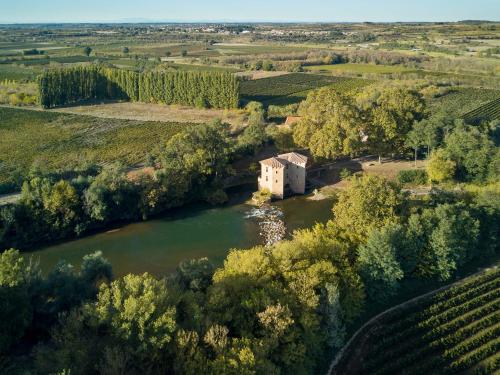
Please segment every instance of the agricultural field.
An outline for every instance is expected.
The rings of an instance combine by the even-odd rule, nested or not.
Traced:
[[[370,81],[356,79],[300,73],[292,73],[274,77],[245,81],[241,85],[241,96],[244,101],[259,101],[267,105],[283,105],[296,103],[304,100],[309,91],[325,86],[331,86],[338,87],[339,90],[346,91],[362,87],[370,83]]]
[[[355,74],[380,74],[403,73],[413,73],[417,70],[398,65],[378,65],[374,64],[354,63],[344,63],[346,64],[325,65],[321,65],[305,67],[305,70],[316,73],[325,73],[340,74],[344,73]]]
[[[396,374],[493,374],[500,369],[500,270],[496,268],[478,275],[468,278],[450,288],[403,306],[381,316],[366,327],[347,350],[332,374],[368,374],[373,375]]]
[[[47,172],[58,172],[75,169],[92,163],[101,164],[119,161],[131,166],[144,162],[147,154],[158,152],[162,144],[184,128],[193,125],[185,123],[143,121],[102,118],[81,115],[67,114],[43,111],[8,108],[2,107],[0,111],[0,185],[18,185],[20,180],[25,177],[34,164]]]
[[[450,92],[443,96],[432,100],[430,106],[432,112],[437,112],[442,111],[449,113],[458,114],[459,116],[463,116],[490,102],[500,98],[500,90],[493,90],[478,88],[453,88]]]
[[[37,76],[40,73],[39,70],[13,64],[0,64],[0,81],[13,80],[22,82],[27,81],[33,81]]]
[[[498,98],[487,103],[465,114],[463,117],[465,121],[471,123],[475,123],[479,122],[483,120],[489,121],[496,120],[500,120],[500,93]]]

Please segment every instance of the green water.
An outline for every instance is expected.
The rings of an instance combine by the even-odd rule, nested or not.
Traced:
[[[207,257],[217,265],[221,265],[230,248],[246,248],[263,243],[259,225],[262,218],[255,217],[255,208],[245,204],[235,204],[216,208],[186,208],[154,220],[126,225],[121,228],[44,248],[27,254],[39,259],[42,270],[47,273],[59,260],[64,259],[78,268],[83,256],[99,249],[112,264],[114,273],[117,277],[129,273],[139,273],[148,272],[158,276],[172,272],[181,261],[194,258]],[[295,229],[308,227],[317,222],[325,222],[331,215],[331,202],[327,200],[319,201],[312,201],[302,197],[296,197],[284,201],[273,203],[273,207],[282,212],[282,219],[285,223],[288,235]]]

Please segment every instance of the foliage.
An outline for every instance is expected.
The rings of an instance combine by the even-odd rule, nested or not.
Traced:
[[[218,108],[234,108],[238,106],[239,96],[239,82],[233,74],[216,72],[162,71],[150,71],[142,73],[113,69],[96,66],[81,66],[72,68],[47,70],[39,78],[39,97],[41,105],[46,108],[68,104],[83,100],[102,99],[128,99],[134,101],[171,104],[181,104],[195,106],[200,100],[209,107]]]
[[[364,177],[352,179],[352,184],[350,188],[339,193],[337,203],[333,206],[334,219],[335,225],[342,230],[344,235],[352,241],[358,243],[365,241],[368,237],[372,230],[381,228],[388,224],[398,222],[403,206],[403,196],[398,186],[393,183],[376,176],[362,176]]]
[[[425,104],[419,94],[413,91],[398,87],[382,89],[375,87],[371,87],[357,95],[357,99],[358,103],[368,114],[370,124],[364,132],[368,137],[369,148],[379,155],[390,153],[400,153],[404,150],[406,136],[411,129],[414,122],[423,119],[425,108]]]
[[[310,93],[305,101],[301,105],[298,113],[302,116],[299,122],[294,125],[294,142],[298,145],[304,147],[308,147],[314,156],[332,159],[348,155],[352,155],[358,152],[362,146],[362,136],[365,123],[363,119],[362,114],[351,99],[339,93],[335,89],[327,87]]]
[[[459,179],[482,181],[486,180],[488,176],[488,171],[491,159],[495,151],[495,145],[489,138],[487,133],[478,129],[477,127],[460,124],[445,138],[444,152],[450,160],[454,162],[457,168],[456,172]]]
[[[422,169],[411,169],[409,170],[402,170],[398,172],[397,179],[398,182],[403,185],[425,185],[428,181],[428,176],[426,171]]]
[[[359,247],[357,260],[360,271],[366,285],[368,294],[372,300],[382,301],[388,297],[396,293],[399,281],[404,277],[404,273],[398,261],[398,247],[401,246],[402,238],[402,225],[390,224],[378,230],[374,230],[368,238],[366,244]]]
[[[456,168],[456,163],[452,160],[448,159],[446,153],[441,149],[437,149],[431,153],[429,161],[427,165],[427,173],[431,182],[440,182],[447,181],[453,178],[455,174]]]

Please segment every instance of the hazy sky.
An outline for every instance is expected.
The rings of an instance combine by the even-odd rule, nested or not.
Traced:
[[[468,19],[482,19],[500,21],[500,0],[286,0],[250,0],[244,1],[230,0],[68,0],[0,0],[0,23],[42,22],[112,22],[145,20],[168,21],[339,21],[452,21]]]

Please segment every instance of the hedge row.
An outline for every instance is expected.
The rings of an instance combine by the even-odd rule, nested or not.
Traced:
[[[239,101],[239,81],[232,73],[222,72],[188,71],[162,72],[149,72],[139,73],[131,71],[93,66],[80,66],[71,68],[47,70],[39,78],[39,94],[40,104],[45,108],[49,108],[73,103],[84,100],[101,99],[123,99],[151,103],[178,104],[210,108],[237,108]]]

